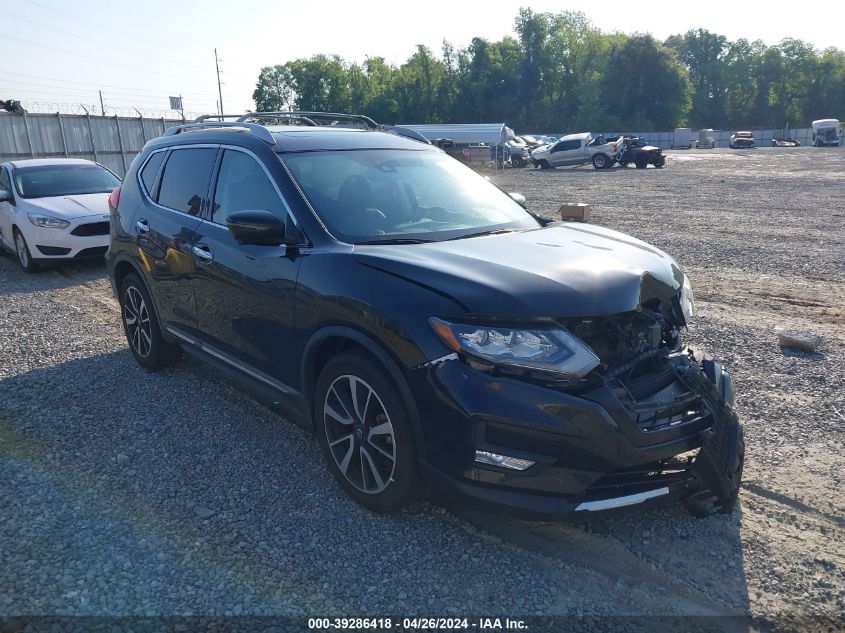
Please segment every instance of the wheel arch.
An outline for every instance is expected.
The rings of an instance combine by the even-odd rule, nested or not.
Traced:
[[[385,346],[372,336],[353,327],[344,325],[334,325],[321,328],[310,337],[304,348],[302,357],[300,382],[303,406],[314,429],[317,422],[313,419],[313,398],[317,379],[321,370],[332,356],[343,351],[357,350],[375,360],[386,372],[396,386],[410,419],[419,457],[424,455],[423,440],[419,412],[408,382],[399,362]]]
[[[121,287],[124,281],[129,274],[134,273],[139,277],[151,301],[161,327],[161,318],[157,303],[157,298],[150,285],[149,281],[143,271],[137,263],[130,258],[124,255],[118,257],[110,267],[109,275],[111,279],[116,298],[120,302],[120,293]],[[173,342],[178,342],[166,330],[163,326],[161,329],[162,336],[166,341]]]

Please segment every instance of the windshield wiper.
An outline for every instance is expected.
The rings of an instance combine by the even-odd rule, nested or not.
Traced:
[[[388,239],[361,241],[363,242],[356,242],[357,245],[390,245],[413,244],[429,243],[435,240],[411,238],[386,238]]]
[[[448,241],[463,239],[499,234],[508,233],[516,231],[518,229],[494,229],[490,230],[476,233],[472,233],[451,238],[450,237]]]

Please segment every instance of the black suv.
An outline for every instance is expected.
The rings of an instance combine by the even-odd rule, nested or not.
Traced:
[[[696,514],[730,510],[737,496],[743,460],[743,437],[734,411],[732,381],[720,364],[695,357],[681,345],[680,333],[692,311],[692,290],[681,268],[666,253],[629,236],[597,226],[543,222],[479,174],[429,144],[360,124],[364,117],[330,117],[331,125],[315,124],[317,115],[275,114],[282,125],[268,125],[271,115],[250,115],[252,121],[205,121],[176,127],[146,145],[110,198],[112,237],[107,263],[132,354],[142,366],[153,371],[174,362],[183,348],[256,389],[317,435],[332,473],[352,498],[376,512],[394,511],[414,501],[425,489],[441,500],[456,499],[520,517],[550,519],[574,511],[593,511],[683,496]]]

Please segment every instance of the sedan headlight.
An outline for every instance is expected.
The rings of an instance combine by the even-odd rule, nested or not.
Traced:
[[[62,229],[69,226],[70,222],[64,220],[36,214],[28,213],[27,215],[29,220],[33,225],[44,228],[53,228]]]
[[[695,313],[694,306],[694,293],[688,276],[685,274],[680,296],[680,305],[686,322],[688,323]]]
[[[449,322],[434,317],[430,319],[431,325],[448,346],[455,350],[497,365],[557,373],[572,378],[581,378],[600,363],[599,358],[584,343],[562,328],[544,329],[518,329]]]

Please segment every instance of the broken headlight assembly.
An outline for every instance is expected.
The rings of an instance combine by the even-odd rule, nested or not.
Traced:
[[[480,359],[498,367],[553,373],[566,378],[582,378],[601,362],[590,348],[563,328],[521,328],[497,327],[465,323],[453,323],[432,316],[430,323],[443,341],[452,349],[473,358]]]
[[[680,306],[686,323],[688,324],[691,318],[695,315],[694,304],[694,294],[691,284],[689,280],[689,276],[685,274],[680,296]]]

